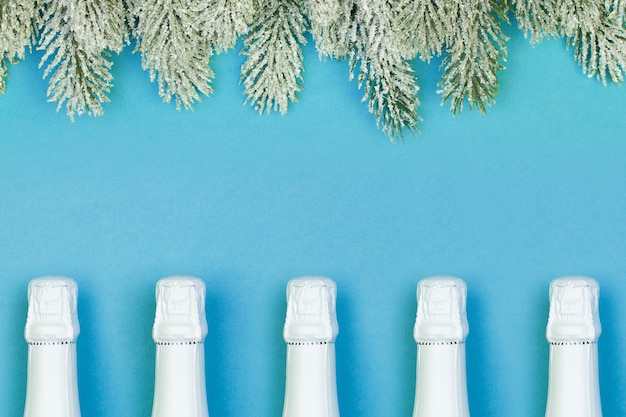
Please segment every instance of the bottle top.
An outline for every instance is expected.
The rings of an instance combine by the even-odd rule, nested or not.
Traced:
[[[432,277],[421,280],[418,284],[417,291],[417,301],[418,305],[414,330],[414,338],[416,342],[463,342],[467,336],[469,331],[466,313],[466,285],[464,281],[458,278],[442,276],[443,277]]]
[[[80,328],[77,315],[77,283],[70,278],[49,276],[31,280],[28,287],[28,310],[24,336],[29,343],[38,342],[74,342],[80,333]]]
[[[203,281],[195,277],[176,276],[160,279],[156,286],[156,312],[152,334],[154,342],[202,342],[206,336],[208,329],[205,312],[205,285]]]
[[[597,341],[601,333],[601,326],[599,318],[599,285],[593,278],[572,276],[552,280],[550,287],[550,309],[546,335],[549,342]]]
[[[338,325],[336,315],[336,285],[334,281],[328,278],[320,277],[301,277],[290,280],[287,286],[287,310],[286,319],[283,331],[284,341],[289,342],[333,342],[338,334]]]

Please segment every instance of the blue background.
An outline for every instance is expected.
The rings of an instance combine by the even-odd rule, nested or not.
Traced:
[[[533,48],[517,29],[510,27],[508,69],[501,73],[501,92],[486,118],[475,111],[453,117],[437,95],[438,63],[415,62],[421,85],[422,136],[392,145],[377,128],[354,82],[348,82],[346,62],[319,62],[312,43],[305,48],[305,88],[286,116],[260,115],[246,105],[238,79],[243,58],[235,50],[214,58],[215,94],[188,113],[162,103],[131,46],[114,59],[115,86],[102,118],[79,117],[74,124],[45,99],[47,84],[37,67],[41,54],[36,52],[11,70],[7,94],[0,97],[0,300],[0,408],[5,416],[21,416],[25,394],[27,346],[23,338],[28,280],[51,273],[73,277],[79,284],[79,318],[83,329],[78,342],[79,384],[84,417],[148,417],[151,411],[155,349],[150,335],[154,311],[154,285],[159,278],[175,274],[197,275],[207,283],[207,315],[210,328],[206,344],[209,407],[212,417],[264,417],[281,416],[286,352],[282,336],[286,281],[299,275],[318,274],[334,278],[338,285],[337,374],[340,406],[343,417],[410,417],[413,405],[416,347],[412,338],[417,280],[435,274],[452,274],[467,280],[470,333],[467,343],[467,370],[471,412],[476,417],[543,417],[546,402],[548,347],[545,337],[549,281],[565,274],[586,274],[601,284],[601,319],[605,328],[599,344],[604,416],[626,416],[626,304],[626,115],[626,91],[620,86],[605,87],[583,75],[562,41],[549,41]]]

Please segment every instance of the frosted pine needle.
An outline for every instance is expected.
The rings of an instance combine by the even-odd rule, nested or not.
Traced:
[[[248,30],[248,25],[252,23],[255,11],[255,4],[254,0],[210,0],[203,4],[207,13],[206,20],[201,30],[203,36],[210,42],[211,46],[216,53],[226,52],[225,51],[234,47],[237,41],[238,36],[245,34]]]
[[[419,101],[417,94],[419,89],[416,82],[416,77],[409,61],[405,59],[397,48],[392,27],[393,6],[390,1],[372,0],[356,0],[356,12],[355,17],[357,25],[355,49],[350,57],[351,79],[356,75],[359,87],[364,89],[362,101],[367,102],[369,111],[375,115],[378,127],[393,141],[397,138],[403,138],[403,130],[406,129],[412,133],[416,132],[419,119],[417,112]]]
[[[143,69],[149,71],[151,81],[157,80],[159,93],[164,102],[170,103],[172,96],[175,100],[177,109],[192,109],[195,102],[201,100],[201,94],[210,95],[213,91],[210,82],[215,75],[209,65],[209,61],[212,51],[209,41],[203,36],[202,31],[208,23],[208,11],[206,3],[192,0],[137,0],[135,13],[137,24],[134,34],[137,39],[136,51],[141,52]]]
[[[463,108],[463,102],[467,100],[471,110],[475,105],[482,113],[486,113],[486,106],[495,102],[495,96],[500,88],[497,74],[503,67],[507,52],[505,43],[508,39],[503,33],[497,16],[506,21],[506,8],[496,0],[455,0],[450,3],[449,16],[449,21],[454,23],[450,27],[446,41],[446,55],[442,63],[444,70],[439,86],[444,102],[450,100],[452,113],[459,113]]]
[[[7,64],[5,59],[1,59],[3,60],[0,60],[0,93],[3,94],[6,92],[6,79],[8,76],[8,71]]]
[[[595,76],[605,84],[609,81],[620,83],[624,82],[624,72],[626,68],[626,30],[624,26],[624,0],[516,0],[516,14],[519,26],[526,33],[531,33],[531,43],[537,43],[545,37],[566,37],[568,47],[573,46],[576,61],[581,65],[583,72],[591,77]]]
[[[316,47],[321,58],[332,57],[330,58],[342,59],[346,58],[349,53],[353,38],[352,34],[354,26],[352,16],[354,4],[353,0],[305,0],[307,15],[311,26],[310,31],[312,34]]]
[[[35,0],[0,0],[0,93],[6,92],[6,79],[8,75],[8,63],[14,63],[24,58],[26,48],[30,48],[32,42],[34,37],[34,29],[33,22],[36,7]]]
[[[73,121],[75,114],[103,115],[102,103],[109,101],[108,94],[112,85],[110,52],[121,52],[127,32],[125,21],[125,13],[122,1],[114,0],[50,0],[42,4],[42,26],[38,49],[45,50],[39,67],[45,66],[44,79],[50,75],[48,93],[49,101],[56,101],[58,111],[65,103],[68,115]]]
[[[422,60],[429,62],[432,56],[440,56],[444,49],[446,36],[450,27],[457,24],[448,21],[450,17],[445,11],[451,7],[446,0],[398,0],[398,11],[395,15],[393,25],[395,36],[398,42],[398,47],[404,58],[411,59],[419,55]]]
[[[576,61],[582,66],[582,71],[591,77],[595,76],[606,85],[607,80],[618,83],[623,83],[626,66],[626,30],[624,26],[624,13],[621,3],[612,4],[594,0],[564,0],[561,9],[562,32],[567,39],[568,44],[573,46]]]
[[[244,86],[244,92],[247,96],[245,103],[251,103],[259,112],[275,110],[285,114],[289,103],[297,100],[297,94],[302,88],[303,57],[301,46],[306,44],[305,32],[307,25],[302,4],[299,0],[265,0],[258,11],[251,29],[244,37],[244,46],[241,54],[248,56],[241,69],[241,82]]]
[[[538,44],[544,37],[553,38],[560,37],[559,21],[560,9],[562,2],[561,0],[514,0],[515,9],[515,13],[519,28],[523,30],[525,38],[530,35],[532,44]]]

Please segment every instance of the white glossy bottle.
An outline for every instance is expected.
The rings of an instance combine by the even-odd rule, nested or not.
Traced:
[[[416,377],[416,390],[413,417],[469,417],[469,410],[466,377],[466,369],[465,340],[469,332],[466,314],[466,283],[460,279],[452,277],[433,277],[420,280],[417,289],[417,300],[418,304],[414,332],[414,338],[418,345]]]
[[[156,360],[155,387],[152,417],[208,417],[206,389],[204,351],[204,341],[208,329],[205,313],[205,286],[202,280],[191,277],[169,277],[158,281],[156,288],[156,311],[153,329],[153,338],[156,344]]]
[[[550,347],[549,379],[546,417],[602,417],[599,383],[597,342],[601,332],[598,309],[599,299],[599,285],[595,280],[585,277],[564,277],[552,281],[550,288],[550,310],[546,334]]]
[[[80,331],[77,315],[77,286],[74,280],[63,277],[43,277],[30,281],[28,289],[28,314],[25,329],[25,338],[28,343],[28,358],[27,387],[24,417],[80,417],[80,411],[77,378],[76,353],[75,343]]]
[[[336,317],[336,284],[331,279],[320,277],[303,277],[291,280],[287,287],[287,311],[283,334],[287,347],[286,382],[283,417],[340,417],[337,396],[334,341],[338,333],[338,325]]]

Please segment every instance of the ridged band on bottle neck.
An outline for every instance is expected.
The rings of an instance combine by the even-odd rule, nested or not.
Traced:
[[[438,344],[430,342],[454,342],[459,343],[464,342],[469,332],[466,311],[466,285],[464,281],[456,277],[438,276],[424,279],[419,282],[417,288],[417,311],[414,329],[414,340],[421,345]]]
[[[31,280],[28,287],[28,311],[24,335],[28,343],[33,345],[56,344],[62,344],[75,342],[80,332],[80,328],[77,315],[77,285],[75,281],[67,277],[49,276]]]
[[[302,342],[308,343],[321,342],[333,343],[338,333],[338,326],[336,314],[336,285],[333,280],[323,277],[301,277],[290,280],[287,286],[287,310],[285,323],[283,331],[284,340],[292,345]]]
[[[153,339],[157,344],[162,345],[171,344],[168,342],[202,342],[206,336],[208,331],[205,310],[205,285],[203,281],[195,277],[179,276],[160,279],[156,286],[156,308],[155,319],[152,333]]]
[[[546,337],[550,343],[569,342],[596,342],[601,334],[601,326],[599,318],[599,285],[594,279],[580,276],[569,276],[552,280],[550,287],[550,310],[546,333]]]

